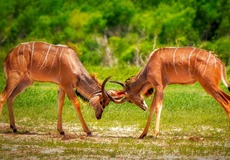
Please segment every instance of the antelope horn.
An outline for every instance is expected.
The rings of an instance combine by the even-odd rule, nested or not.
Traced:
[[[128,99],[125,98],[117,100],[113,98],[110,94],[105,91],[105,85],[107,82],[111,77],[110,75],[109,77],[108,77],[103,81],[102,86],[102,97],[106,97],[110,98],[110,100],[116,103],[122,103],[126,101]]]
[[[114,99],[111,95],[108,94],[108,96],[114,103],[118,103],[119,104],[124,102],[127,101],[127,100],[128,99],[124,98],[118,100]]]
[[[111,77],[110,75],[109,77],[108,77],[103,81],[102,85],[102,89],[101,93],[102,91],[102,96],[103,98],[108,97],[108,94],[105,90],[105,85],[107,82]],[[110,97],[109,96],[109,98],[110,98]]]
[[[118,84],[122,86],[125,91],[125,87],[124,83],[123,83],[119,81],[109,81],[109,82]]]
[[[125,87],[123,83],[118,81],[114,81],[113,80],[109,81],[109,82],[118,84],[122,86],[124,88]]]

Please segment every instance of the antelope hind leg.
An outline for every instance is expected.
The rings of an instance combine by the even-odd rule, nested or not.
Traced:
[[[6,101],[6,97],[4,96],[6,91],[6,89],[4,89],[4,90],[0,95],[0,115],[1,115],[3,107]]]
[[[12,128],[13,132],[17,132],[17,130],[15,124],[14,116],[13,111],[13,104],[14,100],[16,97],[18,95],[23,91],[34,82],[32,81],[26,76],[19,82],[19,83],[13,91],[9,97],[7,101],[8,103],[8,108],[10,120],[10,127]]]

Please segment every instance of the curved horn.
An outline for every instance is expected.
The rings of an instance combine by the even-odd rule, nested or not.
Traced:
[[[124,88],[125,87],[123,83],[118,81],[112,81],[114,80],[110,81],[109,82],[118,84],[122,86]]]
[[[127,101],[127,100],[128,99],[124,98],[118,100],[114,99],[111,95],[108,94],[108,97],[115,103],[119,103],[119,104],[124,102]]]
[[[102,92],[101,90],[102,94],[102,97],[108,97],[108,95],[105,90],[105,85],[107,82],[111,77],[110,75],[109,77],[108,77],[103,81],[102,86]]]
[[[122,103],[126,101],[128,99],[125,98],[117,100],[113,98],[110,94],[105,91],[105,85],[107,82],[112,76],[107,77],[103,82],[102,85],[102,92],[101,90],[102,94],[102,97],[106,97],[110,98],[110,100],[116,103]],[[122,83],[120,85],[123,83],[119,82]]]

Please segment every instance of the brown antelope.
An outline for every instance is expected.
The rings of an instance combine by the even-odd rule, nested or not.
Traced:
[[[144,100],[141,95],[143,94],[148,95],[152,94],[153,90],[152,88],[155,87],[155,93],[154,98],[151,105],[150,112],[147,123],[143,132],[140,136],[141,139],[147,135],[150,124],[154,111],[156,111],[156,123],[154,133],[155,138],[159,131],[160,118],[161,114],[164,91],[165,87],[170,84],[192,84],[198,81],[205,90],[207,92],[212,95],[215,99],[223,108],[226,112],[229,119],[230,119],[230,96],[221,90],[219,86],[218,86],[221,79],[224,84],[230,90],[230,86],[226,79],[226,73],[224,63],[214,55],[210,52],[203,50],[190,47],[183,48],[164,48],[155,50],[150,56],[149,60],[144,68],[135,76],[130,78],[123,84],[117,81],[112,81],[110,82],[121,84],[125,90],[116,92],[113,97],[118,96],[123,97],[134,103],[145,111],[147,107]]]
[[[111,96],[104,89],[105,82],[109,79],[107,78],[101,86],[95,79],[91,77],[82,64],[79,60],[74,50],[66,46],[62,45],[56,45],[40,42],[30,42],[26,43],[22,43],[17,46],[11,51],[10,51],[5,60],[4,67],[5,76],[6,80],[6,85],[3,91],[0,96],[0,115],[5,101],[8,101],[8,106],[10,122],[10,126],[15,133],[17,130],[15,124],[13,112],[13,103],[16,96],[29,86],[35,81],[46,82],[51,82],[59,85],[58,100],[58,118],[57,129],[60,134],[64,135],[64,132],[62,128],[62,113],[65,96],[66,93],[76,110],[82,126],[87,135],[92,135],[86,124],[83,118],[80,108],[80,104],[75,95],[74,89],[76,89],[76,92],[80,94],[87,99],[93,107],[95,111],[96,118],[100,119],[104,109],[109,103],[111,99],[114,101],[119,103],[119,101],[113,100]]]

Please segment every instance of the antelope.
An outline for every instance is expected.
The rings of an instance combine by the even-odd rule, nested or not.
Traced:
[[[80,109],[80,104],[75,95],[75,88],[77,93],[89,100],[90,105],[94,108],[96,118],[100,119],[104,109],[109,103],[112,100],[119,103],[119,100],[112,99],[108,92],[104,90],[104,86],[109,77],[105,79],[102,85],[95,79],[91,77],[78,58],[74,50],[64,45],[55,45],[42,42],[29,42],[25,43],[21,43],[9,52],[4,62],[4,70],[6,81],[6,85],[3,91],[0,95],[0,115],[4,104],[7,100],[10,122],[10,126],[14,132],[17,132],[13,111],[13,104],[15,97],[36,81],[43,82],[49,82],[57,84],[59,86],[58,93],[58,116],[57,129],[61,136],[65,134],[62,128],[62,113],[64,102],[66,93],[72,104],[75,108],[83,129],[88,134],[86,135],[91,136],[91,132],[85,122]]]
[[[124,84],[118,81],[110,81],[119,84],[123,86],[123,90],[119,91],[113,92],[113,97],[123,97],[129,101],[134,103],[138,106],[144,110],[146,110],[147,106],[142,96],[143,94],[148,96],[153,93],[153,88],[155,88],[154,98],[151,105],[150,112],[148,118],[147,123],[142,133],[139,138],[143,138],[147,135],[154,111],[156,112],[156,121],[154,133],[155,138],[159,132],[160,119],[162,108],[162,103],[164,94],[164,90],[167,85],[172,84],[192,84],[198,81],[205,91],[211,95],[223,108],[227,114],[227,115],[230,120],[230,95],[226,94],[218,85],[221,80],[230,92],[230,86],[226,79],[226,72],[224,64],[217,56],[208,51],[191,47],[186,47],[182,48],[164,48],[158,49],[152,52],[146,65],[137,75],[132,77],[127,80]]]

